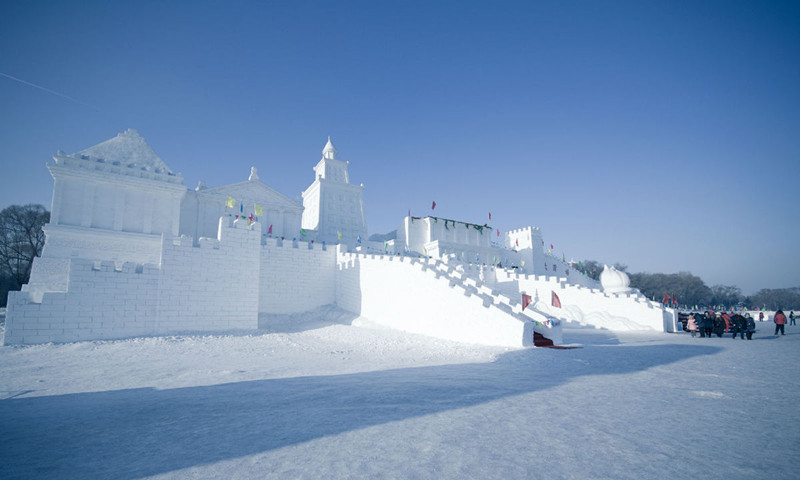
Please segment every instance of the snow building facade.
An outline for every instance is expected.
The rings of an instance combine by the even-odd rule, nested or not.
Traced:
[[[609,272],[606,286],[581,275],[560,259],[544,252],[540,229],[528,227],[503,233],[500,244],[491,242],[492,227],[433,217],[405,217],[394,239],[377,246],[368,241],[362,186],[350,184],[348,162],[340,160],[329,138],[311,184],[302,194],[302,205],[261,182],[254,166],[247,180],[227,186],[186,188],[181,174],[173,172],[133,129],[73,155],[59,151],[47,166],[54,180],[50,222],[44,228],[47,240],[41,256],[34,260],[30,279],[20,292],[9,292],[4,344],[27,344],[97,340],[181,333],[257,330],[260,318],[308,312],[329,304],[393,328],[463,342],[516,347],[534,346],[535,333],[560,344],[564,322],[672,331],[677,315],[629,288],[622,272]],[[551,294],[559,296],[562,308],[551,307]]]

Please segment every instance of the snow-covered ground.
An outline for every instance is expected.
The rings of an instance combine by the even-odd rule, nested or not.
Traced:
[[[459,344],[383,329],[329,308],[312,315],[263,319],[266,328],[257,334],[165,337],[0,349],[0,478],[237,478],[592,479],[797,479],[800,467],[800,327],[788,327],[785,337],[772,337],[773,324],[761,323],[753,341],[691,338],[688,334],[620,333],[587,329],[564,329],[564,341],[584,346],[573,350],[531,349],[515,350]]]

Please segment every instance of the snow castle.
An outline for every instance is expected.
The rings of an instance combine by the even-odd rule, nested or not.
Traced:
[[[111,139],[73,155],[59,151],[47,166],[54,180],[50,223],[45,226],[46,243],[41,257],[35,259],[29,283],[19,292],[9,292],[4,344],[28,344],[110,339],[152,335],[258,329],[259,316],[303,313],[330,304],[391,328],[464,342],[515,347],[533,346],[536,333],[560,345],[565,322],[622,329],[674,330],[676,314],[629,288],[626,274],[609,268],[597,283],[544,250],[541,231],[531,226],[503,233],[500,244],[491,243],[492,227],[436,217],[404,217],[392,241],[368,242],[362,185],[350,184],[348,162],[340,160],[329,137],[314,171],[316,176],[299,203],[260,182],[255,166],[246,181],[224,186],[186,189],[181,174],[173,172],[133,129]],[[550,297],[560,299],[561,307],[554,307]]]

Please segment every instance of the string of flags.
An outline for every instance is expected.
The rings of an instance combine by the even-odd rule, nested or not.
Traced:
[[[494,228],[487,224],[481,225],[458,221],[441,217],[427,216],[431,219],[436,223],[440,220],[444,221],[444,226],[448,231],[451,227],[455,228],[456,224],[460,224],[464,225],[467,230],[471,227],[477,231],[482,234],[485,229],[487,229],[490,231]],[[409,216],[412,223],[416,220],[421,220],[422,217]],[[500,235],[499,228],[498,231],[498,236]]]
[[[561,324],[561,322],[557,320],[545,320],[544,322],[534,321],[534,323],[538,326],[546,326],[548,327],[553,326],[557,326]]]
[[[239,214],[234,214],[229,212],[225,215],[234,217],[237,219],[248,219],[250,225],[259,220],[258,217],[263,216],[263,207],[254,202],[253,205],[253,209],[248,217],[244,212],[244,201],[239,201]],[[227,196],[225,202],[225,208],[235,209],[236,205],[236,201],[232,196]],[[270,226],[270,234],[271,232],[272,226]]]

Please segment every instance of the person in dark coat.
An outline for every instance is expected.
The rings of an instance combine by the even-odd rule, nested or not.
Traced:
[[[748,340],[752,340],[752,336],[756,329],[755,321],[754,320],[750,315],[748,312],[745,316],[747,341]]]
[[[706,337],[711,338],[714,324],[713,319],[709,315],[705,314],[700,314],[700,320],[699,324],[701,331],[701,337],[705,336]]]
[[[725,330],[725,324],[720,315],[718,313],[713,320],[713,333],[717,335],[718,337],[722,337]]]
[[[746,323],[745,318],[739,314],[736,314],[731,317],[731,324],[732,338],[735,339],[738,333],[741,337],[739,338],[744,339],[745,337]]]
[[[774,316],[774,322],[776,326],[774,335],[777,335],[779,330],[781,333],[781,335],[785,335],[784,330],[784,326],[787,322],[786,317],[782,310],[778,310]]]

